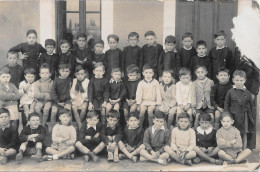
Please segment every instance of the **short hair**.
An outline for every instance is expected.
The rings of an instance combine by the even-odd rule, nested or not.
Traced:
[[[10,112],[5,108],[0,108],[0,114],[7,113],[8,115],[9,116],[10,116]]]
[[[94,65],[94,69],[99,68],[97,67],[102,67],[102,68],[105,72],[105,66],[101,63],[97,63]]]
[[[145,70],[152,69],[154,72],[154,69],[151,65],[147,64],[146,63],[143,67],[143,73]]]
[[[39,71],[40,73],[42,69],[48,69],[50,73],[50,65],[47,63],[43,63],[40,67]]]
[[[70,69],[71,71],[71,66],[72,65],[63,63],[59,65],[59,70],[64,69]]]
[[[119,37],[118,36],[114,34],[111,34],[107,36],[107,40],[109,43],[109,39],[112,38],[117,42],[119,42]]]
[[[185,112],[181,113],[177,116],[177,118],[178,120],[182,118],[186,118],[190,120],[190,116]]]
[[[89,39],[87,45],[88,43],[88,47],[93,48],[95,44],[95,39],[93,38],[91,38]]]
[[[120,113],[117,111],[113,109],[112,109],[106,114],[106,118],[111,118],[109,117],[114,118],[115,118],[119,119],[120,117]]]
[[[207,45],[205,41],[203,40],[201,40],[196,43],[196,48],[198,48],[198,46],[202,45],[206,47],[207,49]]]
[[[215,39],[220,36],[224,36],[226,38],[227,35],[226,34],[223,30],[221,30],[217,31],[214,35],[214,39]]]
[[[132,64],[128,66],[126,70],[127,72],[127,74],[134,73],[139,73],[139,68],[136,66],[138,65]]]
[[[221,116],[221,120],[223,120],[224,117],[230,117],[233,121],[233,116],[230,112],[226,111],[224,111]]]
[[[144,35],[144,37],[151,36],[157,37],[156,36],[156,35],[154,31],[147,31]]]
[[[97,44],[101,44],[104,48],[104,41],[100,39],[101,40],[96,40],[94,44],[94,46]]]
[[[39,117],[39,120],[41,118],[39,114],[35,112],[33,112],[29,114],[28,117],[28,121],[29,121],[31,117],[36,116],[34,117]]]
[[[204,121],[211,121],[211,117],[209,113],[202,113],[200,114],[199,115],[198,120],[201,121],[201,120]]]
[[[92,110],[88,112],[86,118],[90,118],[95,117],[99,118],[100,114],[101,114],[100,111],[94,110]]]
[[[10,71],[8,67],[2,67],[0,70],[0,75],[5,74],[9,74],[10,76]]]
[[[239,76],[242,77],[246,79],[246,73],[242,70],[235,70],[233,74],[233,79],[235,76]]]
[[[77,39],[81,38],[85,38],[83,39],[87,40],[87,35],[83,33],[81,33],[77,34],[77,38],[76,36]]]
[[[60,45],[59,43],[60,47],[62,44],[68,44],[70,48],[71,45],[69,41],[65,39],[61,39],[63,40],[60,40]]]
[[[194,73],[195,72],[200,68],[205,69],[203,70],[208,71],[206,67],[207,66],[201,65],[196,65],[194,69]]]
[[[36,75],[36,70],[34,68],[30,67],[28,69],[27,67],[24,71],[24,75],[31,74]]]
[[[166,117],[165,113],[159,110],[156,110],[154,113],[153,118],[162,119],[164,119],[164,121]]]
[[[165,40],[165,45],[167,43],[171,43],[176,44],[176,37],[171,35],[170,35],[166,37]]]
[[[33,29],[31,29],[27,31],[26,36],[30,35],[28,34],[34,34],[37,38],[37,32]]]
[[[185,32],[183,36],[182,35],[182,40],[189,37],[193,40],[193,34],[189,32]]]
[[[179,77],[180,77],[184,75],[188,75],[189,74],[190,76],[191,72],[190,69],[186,68],[187,67],[182,67],[179,71]]]
[[[77,65],[75,68],[75,73],[80,71],[83,70],[84,70],[85,73],[86,71],[83,67],[82,65]]]
[[[170,73],[170,75],[174,78],[172,79],[176,79],[177,78],[175,72],[174,74],[173,70],[164,70],[163,73]]]
[[[129,117],[134,117],[139,120],[139,111],[133,111],[135,112],[130,112],[128,120],[131,118]]]
[[[128,35],[128,39],[131,37],[137,37],[135,38],[139,39],[139,34],[136,32],[130,32]]]
[[[10,50],[7,52],[7,57],[8,59],[8,54],[15,54],[17,57],[18,59],[18,51]]]
[[[61,116],[62,114],[66,114],[70,116],[71,118],[72,114],[71,116],[71,111],[67,109],[61,109],[60,111],[59,109],[58,116]]]
[[[223,66],[222,66],[218,69],[217,74],[217,75],[222,72],[226,72],[229,76],[229,69],[228,69]]]
[[[118,67],[113,67],[111,73],[117,72],[121,72],[121,69]]]
[[[45,42],[45,46],[49,45],[53,45],[55,47],[56,46],[56,42],[52,39],[46,39]]]

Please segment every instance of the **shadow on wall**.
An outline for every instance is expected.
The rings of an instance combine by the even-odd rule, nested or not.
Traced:
[[[35,29],[39,36],[40,28],[40,21],[39,2],[41,1],[0,1],[0,26],[1,30],[0,35],[0,66],[6,64],[6,54],[9,49],[14,46],[22,42],[26,42],[26,34],[27,30],[31,29]],[[37,42],[40,42],[39,38]]]

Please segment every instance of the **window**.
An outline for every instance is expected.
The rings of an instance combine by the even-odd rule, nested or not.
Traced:
[[[101,36],[101,0],[69,0],[65,1],[57,1],[57,32],[58,32],[57,36],[57,40],[63,39],[67,39],[69,41],[73,44],[76,39],[77,34],[80,33],[84,33],[88,35],[88,39],[92,38],[99,39]]]

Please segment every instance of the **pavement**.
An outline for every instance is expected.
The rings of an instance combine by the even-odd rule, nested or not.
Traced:
[[[82,156],[78,156],[73,160],[66,159],[51,161],[37,162],[29,158],[24,158],[23,163],[18,163],[14,160],[10,160],[6,165],[0,165],[0,171],[250,171],[259,170],[260,163],[259,158],[259,151],[253,151],[253,153],[248,159],[249,162],[244,164],[227,165],[223,165],[219,166],[211,164],[204,162],[191,166],[187,166],[179,164],[175,162],[172,162],[165,166],[156,163],[148,162],[140,162],[134,163],[128,159],[119,161],[119,163],[107,162],[106,157],[102,156],[98,163],[93,163],[92,161],[85,163]]]

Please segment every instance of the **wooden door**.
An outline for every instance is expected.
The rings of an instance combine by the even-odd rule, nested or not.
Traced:
[[[208,46],[208,52],[214,45],[213,36],[216,31],[220,30],[224,30],[227,35],[227,46],[231,47],[231,49],[234,49],[235,45],[231,38],[232,35],[230,29],[233,28],[233,24],[232,20],[237,14],[237,7],[238,3],[237,0],[197,0],[193,1],[181,0],[177,0],[176,5],[176,33],[175,33],[177,40],[177,47],[180,48],[182,47],[181,40],[182,35],[186,32],[191,32],[194,36],[194,47],[197,41],[202,40],[206,41]]]

